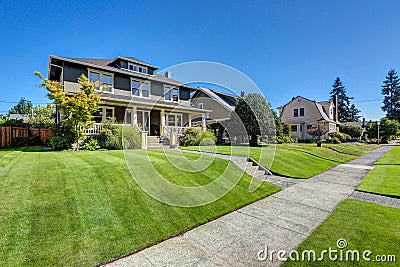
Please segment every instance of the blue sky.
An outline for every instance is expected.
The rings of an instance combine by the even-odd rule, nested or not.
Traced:
[[[331,86],[336,76],[340,77],[358,107],[367,119],[376,119],[382,116],[380,87],[390,67],[400,70],[400,36],[399,1],[278,1],[33,1],[0,1],[0,32],[2,37],[0,44],[0,101],[15,102],[22,96],[39,103],[46,102],[45,91],[35,86],[39,81],[32,75],[36,69],[46,75],[49,54],[76,57],[111,58],[120,55],[134,56],[164,68],[184,62],[199,60],[219,62],[234,67],[249,76],[258,86],[274,107],[284,104],[294,96],[301,95],[310,99],[321,100],[328,99]],[[13,104],[0,102],[0,112],[7,111]]]

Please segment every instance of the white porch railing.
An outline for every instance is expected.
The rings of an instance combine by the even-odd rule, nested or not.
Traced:
[[[84,135],[95,135],[100,134],[103,129],[104,124],[102,123],[94,123],[91,128],[86,129],[84,133]],[[114,124],[112,125],[123,126],[134,126],[131,124]]]
[[[170,135],[170,133],[183,134],[184,131],[190,127],[186,127],[170,126],[164,126],[163,129],[163,135],[169,137]]]

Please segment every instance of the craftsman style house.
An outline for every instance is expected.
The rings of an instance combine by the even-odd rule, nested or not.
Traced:
[[[327,132],[323,138],[328,139],[328,133],[333,132],[337,132],[339,123],[337,119],[336,111],[334,103],[331,101],[326,101],[316,102],[300,96],[298,96],[293,98],[290,102],[278,108],[282,121],[290,125],[291,125],[292,134],[291,137],[300,140],[309,140],[313,138],[306,131],[312,128],[320,126],[325,128]]]
[[[86,75],[90,81],[100,81],[100,89],[104,86],[101,97],[103,104],[95,115],[96,124],[89,130],[90,134],[99,132],[102,122],[109,121],[113,123],[131,125],[137,127],[150,136],[167,136],[172,132],[180,133],[184,131],[184,125],[190,126],[193,115],[201,116],[205,128],[205,114],[210,111],[196,107],[192,107],[190,97],[197,90],[171,78],[171,73],[167,72],[163,75],[156,74],[158,67],[132,57],[125,57],[119,56],[113,59],[70,58],[71,57],[49,56],[49,79],[62,82],[63,90],[68,94],[75,94],[80,88],[77,82],[79,76]]]

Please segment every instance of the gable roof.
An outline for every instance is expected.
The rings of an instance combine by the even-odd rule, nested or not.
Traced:
[[[170,84],[170,85],[179,86],[195,90],[195,88],[173,79],[157,74],[147,74],[136,72],[132,72],[132,71],[119,68],[115,63],[115,58],[114,60],[110,59],[103,59],[85,58],[81,58],[65,57],[50,55],[49,58],[52,59],[56,59],[86,66],[103,70],[113,72],[119,73],[131,76],[133,75],[141,78],[146,79],[158,81]]]
[[[207,95],[214,100],[230,111],[234,111],[236,104],[228,98],[232,98],[236,100],[240,97],[234,95],[214,90],[207,88],[199,87],[197,91],[192,97],[192,99],[196,97],[200,92],[202,92]]]

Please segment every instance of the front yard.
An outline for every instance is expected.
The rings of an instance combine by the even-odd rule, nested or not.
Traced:
[[[380,159],[376,162],[375,167],[364,179],[361,184],[357,188],[357,190],[397,197],[400,197],[400,147],[394,147],[393,149]]]
[[[18,265],[41,266],[91,266],[125,254],[214,219],[235,209],[278,191],[278,187],[265,183],[253,193],[248,192],[250,177],[234,165],[229,175],[241,177],[239,183],[228,193],[217,201],[210,204],[193,208],[174,207],[157,201],[149,196],[138,186],[126,167],[123,151],[69,152],[37,152],[37,148],[0,151],[0,262],[2,266]],[[194,186],[207,184],[224,172],[228,162],[220,159],[215,159],[209,167],[203,171],[195,173],[185,171],[172,166],[159,150],[149,150],[149,157],[154,160],[153,166],[167,179],[176,184],[187,186]],[[144,159],[147,151],[137,150],[134,163],[144,169],[151,168]],[[199,156],[186,153],[185,158],[197,160]],[[210,159],[206,157],[199,160]]]
[[[323,250],[329,250],[329,246],[337,253],[332,253],[332,257],[336,256],[337,260],[330,260],[328,252],[324,254],[323,260],[318,260],[292,261],[288,262],[283,266],[367,266],[375,264],[378,266],[398,266],[400,254],[400,236],[398,220],[400,216],[400,210],[367,202],[350,199],[346,199],[340,203],[334,212],[296,249],[301,256],[304,250],[314,250],[316,253],[316,258],[321,258],[321,254]],[[360,261],[346,261],[346,250],[358,250],[360,254]],[[383,259],[383,255],[387,261],[390,254],[396,256],[396,262],[375,262]],[[369,249],[372,253],[369,256],[370,262],[362,259],[362,252]],[[338,239],[345,239],[348,245],[341,250],[337,245]],[[339,260],[340,250],[343,251],[342,261]],[[348,259],[352,259],[350,254]]]
[[[333,167],[340,164],[345,163],[355,158],[366,154],[376,147],[375,145],[369,145],[362,143],[346,143],[338,145],[334,144],[323,144],[323,148],[319,148],[314,144],[306,144],[296,143],[294,144],[277,144],[275,148],[272,146],[257,147],[237,146],[226,146],[222,145],[214,147],[201,147],[201,151],[212,151],[216,150],[217,153],[232,155],[246,156],[248,155],[258,161],[273,172],[279,175],[297,178],[309,178]],[[187,147],[181,149],[198,150],[200,147]],[[330,147],[335,149],[330,149]]]

